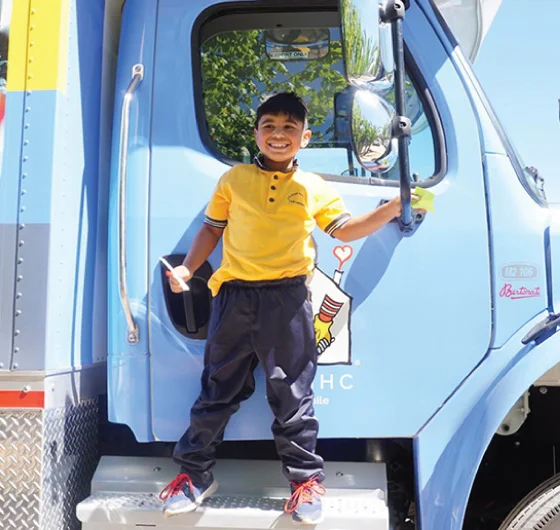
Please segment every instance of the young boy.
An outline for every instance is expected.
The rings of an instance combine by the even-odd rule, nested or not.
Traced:
[[[275,417],[272,430],[285,475],[290,482],[292,495],[285,508],[299,524],[317,524],[323,520],[320,496],[325,493],[322,458],[315,453],[318,424],[314,414],[311,384],[316,373],[317,355],[312,311],[306,283],[313,270],[315,254],[311,233],[316,225],[344,243],[368,236],[401,213],[400,199],[396,198],[367,214],[353,218],[332,186],[317,175],[301,171],[295,159],[298,150],[307,146],[312,135],[307,125],[307,110],[302,100],[293,93],[278,93],[265,100],[257,110],[255,138],[262,155],[252,164],[236,165],[221,177],[207,207],[205,222],[196,236],[183,264],[174,270],[186,282],[209,256],[223,235],[223,256],[221,265],[208,283],[214,297],[205,353],[201,393],[191,410],[191,425],[176,445],[174,459],[181,467],[181,473],[162,492],[165,517],[192,511],[217,490],[217,484],[212,475],[217,445],[221,442],[229,418],[255,390],[253,372],[260,361],[266,375],[267,398]],[[173,292],[181,292],[180,284],[170,275],[170,285]]]

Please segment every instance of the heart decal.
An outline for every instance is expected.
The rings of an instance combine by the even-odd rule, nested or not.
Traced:
[[[353,247],[346,245],[342,246],[338,246],[334,247],[333,252],[334,256],[339,260],[339,270],[341,269],[345,262],[351,258],[353,254]]]

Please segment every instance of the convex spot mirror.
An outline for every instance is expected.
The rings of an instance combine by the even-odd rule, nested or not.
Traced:
[[[291,60],[315,60],[323,58],[329,53],[330,45],[330,33],[328,28],[308,28],[304,29],[290,28],[281,28],[272,29],[264,31],[266,54],[269,59],[282,61]]]
[[[347,79],[350,85],[360,88],[367,87],[371,90],[380,94],[384,94],[393,89],[395,69],[393,51],[392,29],[391,24],[383,21],[381,16],[383,8],[377,0],[339,0],[342,35],[344,63]]]
[[[354,152],[360,164],[367,170],[373,172],[385,172],[392,168],[396,162],[398,157],[397,141],[393,137],[393,125],[396,112],[390,104],[377,94],[366,90],[360,90],[355,92],[352,103],[351,112],[351,129]]]

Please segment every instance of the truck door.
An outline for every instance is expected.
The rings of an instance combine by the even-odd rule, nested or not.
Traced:
[[[147,257],[148,293],[143,304],[148,319],[140,334],[149,332],[149,371],[151,394],[151,427],[155,440],[177,440],[189,423],[189,408],[199,393],[209,298],[204,285],[208,275],[220,265],[221,246],[194,279],[191,298],[169,294],[159,258],[175,264],[182,260],[202,223],[205,207],[219,177],[234,163],[251,163],[256,151],[253,136],[255,109],[265,93],[295,89],[308,103],[313,140],[299,155],[300,167],[320,174],[337,188],[354,215],[364,214],[398,193],[396,168],[370,172],[362,169],[352,155],[349,122],[349,97],[343,69],[340,24],[336,3],[319,9],[303,2],[231,2],[159,0],[154,63],[148,64],[138,105],[151,105],[149,181],[146,209],[147,247],[142,248],[135,238],[138,262]],[[394,222],[368,238],[345,245],[317,231],[318,265],[311,284],[315,314],[327,315],[316,328],[321,365],[315,382],[316,406],[323,437],[359,437],[412,436],[483,357],[490,343],[491,307],[486,207],[476,118],[460,81],[421,11],[412,5],[406,16],[408,112],[413,121],[410,165],[421,184],[436,193],[435,208],[412,235],[404,235]],[[264,381],[257,368],[257,391],[233,418],[225,436],[231,439],[269,438],[271,417],[264,395]],[[129,267],[141,267],[129,250]]]

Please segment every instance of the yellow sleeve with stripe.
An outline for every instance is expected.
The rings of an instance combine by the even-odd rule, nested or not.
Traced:
[[[205,213],[205,223],[217,228],[225,229],[227,225],[229,212],[229,208],[231,200],[231,195],[230,188],[227,182],[228,173],[225,173],[219,180],[207,207]]]
[[[324,181],[315,197],[315,203],[317,208],[314,217],[317,224],[321,230],[334,237],[333,233],[350,219],[351,215],[346,208],[342,199],[334,187]]]

